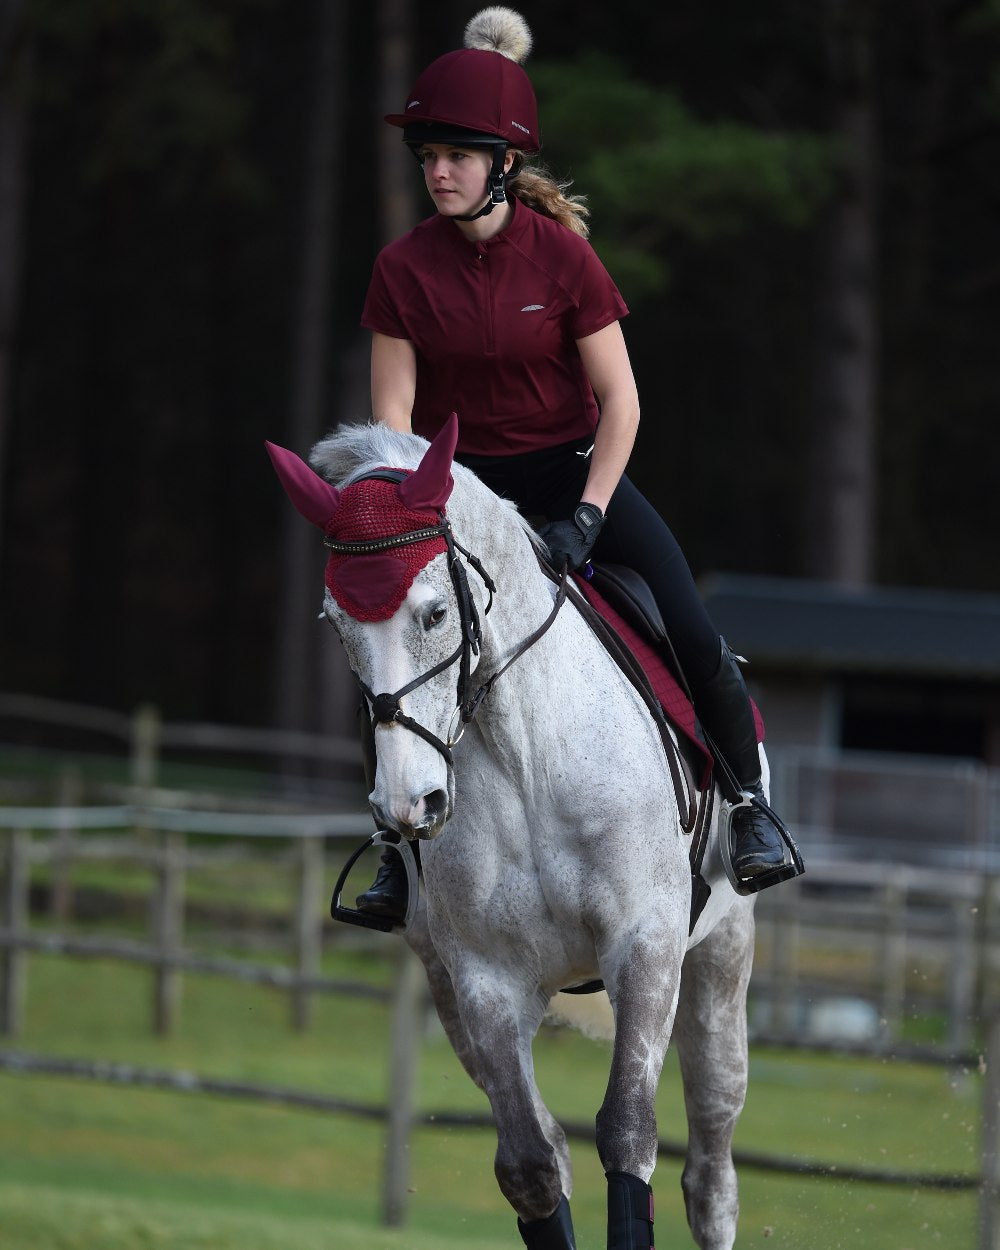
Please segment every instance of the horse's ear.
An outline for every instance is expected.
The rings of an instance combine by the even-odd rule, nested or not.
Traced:
[[[400,484],[399,492],[402,503],[415,511],[444,508],[454,485],[450,472],[458,437],[458,416],[453,412],[433,440],[417,469]]]
[[[317,474],[299,457],[291,451],[266,441],[266,448],[283,487],[298,511],[308,520],[324,530],[338,508],[340,492]]]

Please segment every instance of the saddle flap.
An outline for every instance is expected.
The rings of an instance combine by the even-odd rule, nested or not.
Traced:
[[[648,641],[655,644],[667,642],[667,632],[661,613],[650,588],[642,576],[629,567],[613,564],[593,565],[592,585],[630,625]]]

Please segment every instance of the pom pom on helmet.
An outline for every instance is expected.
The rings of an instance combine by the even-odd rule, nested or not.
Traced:
[[[526,60],[532,48],[532,34],[522,15],[509,8],[501,6],[491,6],[479,12],[467,24],[464,37],[464,46],[469,49],[497,52],[520,65]]]

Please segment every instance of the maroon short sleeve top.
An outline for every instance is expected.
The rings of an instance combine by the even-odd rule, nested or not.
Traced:
[[[459,453],[502,456],[536,450],[590,435],[597,425],[598,408],[575,343],[628,314],[627,305],[588,241],[515,200],[512,220],[503,232],[484,242],[470,242],[450,219],[436,214],[387,247],[377,257],[362,317],[365,328],[413,343],[417,357],[417,382],[412,428],[430,439],[454,410],[460,416]]]

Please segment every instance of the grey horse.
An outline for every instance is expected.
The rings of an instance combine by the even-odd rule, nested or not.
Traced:
[[[642,700],[571,603],[559,604],[559,590],[537,560],[539,541],[521,515],[453,460],[455,419],[432,442],[376,424],[342,427],[312,450],[313,470],[292,453],[268,444],[278,475],[299,512],[324,531],[330,552],[324,609],[367,696],[375,725],[377,769],[369,802],[380,825],[420,844],[423,885],[405,937],[425,965],[433,1001],[453,1048],[472,1079],[489,1097],[497,1131],[496,1175],[528,1250],[573,1250],[571,1162],[565,1135],[541,1099],[533,1074],[532,1040],[556,992],[600,979],[613,1007],[615,1033],[607,1091],[596,1117],[596,1144],[608,1181],[608,1250],[645,1250],[653,1245],[651,1180],[657,1158],[656,1091],[668,1042],[673,1038],[680,1058],[689,1135],[682,1184],[690,1230],[700,1250],[731,1250],[736,1234],[739,1198],[730,1145],[747,1084],[746,999],[754,941],[753,900],[730,889],[713,822],[702,873],[712,891],[692,931],[689,849],[660,731]]]

